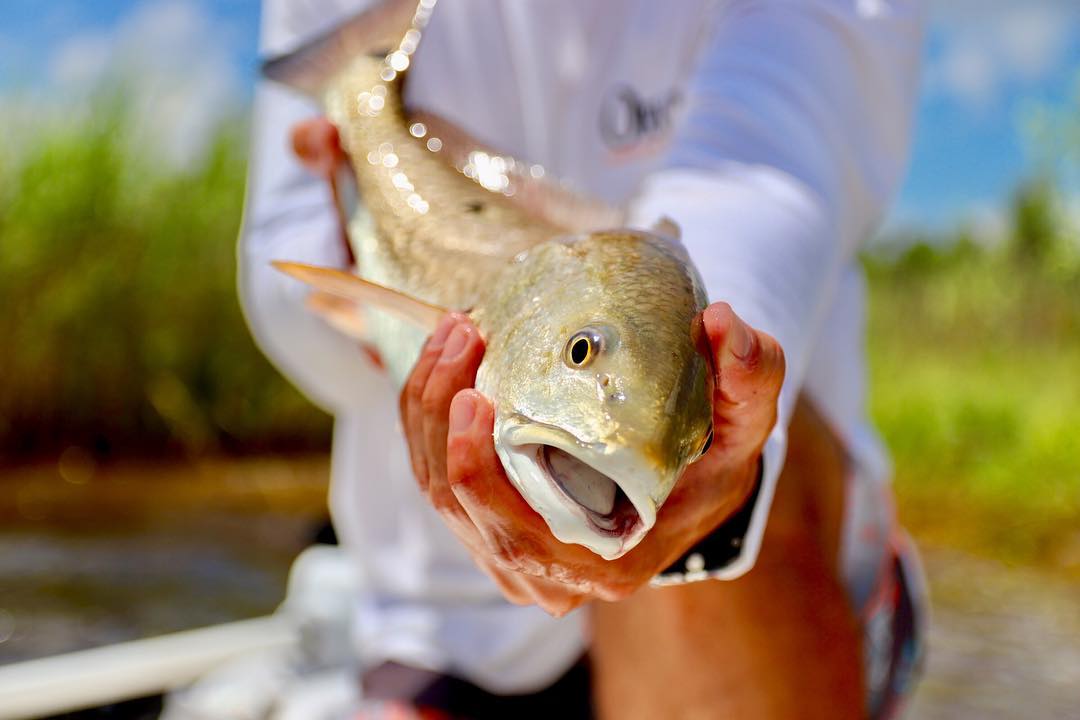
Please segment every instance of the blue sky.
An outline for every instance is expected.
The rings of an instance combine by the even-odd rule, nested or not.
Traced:
[[[1023,119],[1033,106],[1063,107],[1080,81],[1080,3],[1076,0],[929,0],[930,26],[916,138],[909,177],[889,219],[892,225],[941,227],[968,221],[993,227],[1017,182],[1034,172],[1034,153]],[[248,100],[255,66],[259,3],[255,0],[6,0],[0,4],[0,101],[20,102],[28,90],[39,95],[79,95],[107,68],[121,68],[142,78],[145,109],[164,114],[175,126],[178,156],[189,152],[216,120],[212,110]]]

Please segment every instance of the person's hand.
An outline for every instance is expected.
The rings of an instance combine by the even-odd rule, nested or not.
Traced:
[[[583,546],[560,543],[507,479],[496,453],[492,439],[494,410],[489,400],[472,388],[485,346],[475,326],[462,314],[447,315],[426,344],[400,397],[400,407],[413,468],[421,489],[477,562],[496,582],[510,602],[538,605],[553,615],[562,615],[591,599],[620,600],[641,587],[742,506],[756,480],[759,453],[776,419],[776,404],[784,373],[784,356],[776,340],[744,324],[726,303],[716,303],[705,310],[695,328],[714,372],[714,441],[705,456],[687,469],[658,514],[657,523],[636,548],[618,560],[606,561]]]
[[[340,165],[347,161],[347,157],[341,146],[337,128],[325,117],[320,116],[299,122],[292,127],[290,140],[293,152],[302,165],[314,175],[329,182],[332,181]]]

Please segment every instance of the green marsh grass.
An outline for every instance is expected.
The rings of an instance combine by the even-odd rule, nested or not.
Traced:
[[[925,540],[983,550],[1003,559],[1053,565],[1080,572],[1080,253],[1066,223],[1055,209],[1051,187],[1034,183],[1018,192],[1008,240],[988,249],[963,236],[914,245],[892,261],[867,260],[871,291],[869,347],[872,370],[871,412],[894,457],[896,484],[904,520]]]
[[[9,461],[56,453],[73,444],[99,455],[257,451],[326,447],[328,421],[284,382],[255,348],[244,324],[236,298],[235,253],[244,192],[246,133],[240,124],[222,127],[205,153],[184,170],[169,170],[134,149],[123,112],[102,111],[79,123],[54,125],[26,136],[26,145],[0,169],[0,343],[0,455]]]

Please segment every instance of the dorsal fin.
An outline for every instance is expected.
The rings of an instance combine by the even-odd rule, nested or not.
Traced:
[[[424,301],[396,290],[365,280],[347,272],[336,269],[286,261],[273,261],[272,265],[280,271],[311,286],[321,292],[346,299],[363,306],[370,306],[390,313],[428,332],[433,331],[441,318],[450,310]]]
[[[664,215],[651,227],[650,231],[655,234],[670,240],[676,244],[681,244],[681,229],[675,221],[668,216]]]

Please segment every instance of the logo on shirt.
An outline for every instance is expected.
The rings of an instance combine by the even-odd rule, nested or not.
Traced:
[[[683,99],[682,91],[674,89],[658,97],[644,98],[632,87],[624,85],[615,88],[607,94],[601,104],[599,120],[599,129],[602,139],[611,151],[622,154],[636,150],[643,145],[654,145],[650,141],[663,139],[673,124],[674,114]]]

